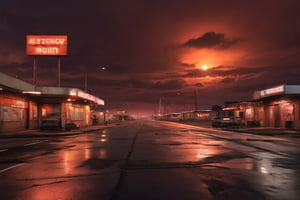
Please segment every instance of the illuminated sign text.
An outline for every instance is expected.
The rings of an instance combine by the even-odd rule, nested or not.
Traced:
[[[26,44],[27,55],[67,55],[67,36],[65,35],[28,35],[26,38],[27,46]]]
[[[281,86],[270,88],[265,90],[261,90],[260,92],[260,96],[263,97],[270,96],[276,94],[284,93],[284,85],[281,85]]]

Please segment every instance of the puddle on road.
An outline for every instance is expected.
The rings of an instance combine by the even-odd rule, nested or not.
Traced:
[[[161,133],[158,132],[154,133],[154,135],[159,136],[182,136],[180,134],[176,133]]]
[[[224,141],[212,140],[208,139],[210,140],[201,140],[201,144],[207,146],[226,146],[224,144],[225,142]]]
[[[113,165],[116,161],[114,160],[106,160],[94,158],[87,160],[83,162],[80,166],[77,167],[79,168],[86,167],[90,169],[103,169],[108,168]]]
[[[75,145],[70,145],[66,146],[66,148],[72,148],[77,146]]]
[[[286,158],[277,158],[273,160],[273,166],[275,167],[279,167],[287,169],[300,169],[300,163],[298,159]]]
[[[297,174],[297,170],[298,172],[300,167],[300,162],[296,159],[287,158],[275,156],[270,153],[262,152],[258,152],[255,157],[250,157],[246,155],[239,155],[223,154],[211,157],[206,158],[202,161],[209,163],[213,166],[222,167],[230,169],[237,169],[255,171],[261,174],[265,175],[269,175],[275,179],[277,176],[284,177],[290,180],[294,179],[290,176],[294,173]],[[257,157],[258,154],[261,157]],[[283,180],[285,178],[280,178]]]
[[[254,170],[256,169],[254,159],[252,158],[237,158],[239,159],[235,159],[227,161],[220,163],[213,164],[215,165],[213,166],[223,167],[233,169],[237,169],[250,170]]]
[[[132,140],[132,138],[122,137],[113,137],[111,138],[110,139],[110,140],[115,141],[121,141],[128,140]]]
[[[86,141],[77,141],[77,143],[80,143],[78,144],[83,143],[96,143],[98,141],[88,140]]]
[[[213,155],[215,156],[208,157],[203,160],[203,162],[212,163],[216,163],[223,162],[221,163],[235,159],[239,159],[248,157],[248,156],[242,153],[238,152],[224,152],[226,153],[219,154]]]
[[[177,142],[179,143],[174,142],[176,143],[164,144],[167,145],[199,145],[199,143],[181,143]]]

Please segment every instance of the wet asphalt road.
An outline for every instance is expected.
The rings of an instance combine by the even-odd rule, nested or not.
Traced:
[[[284,199],[291,200],[300,198],[300,149],[299,144],[279,138],[238,133],[174,123],[170,122],[150,121],[133,121],[102,131],[65,137],[57,137],[17,139],[0,139],[0,199],[28,199],[32,200],[63,199],[106,199],[110,200],[149,199],[181,199],[246,199]]]

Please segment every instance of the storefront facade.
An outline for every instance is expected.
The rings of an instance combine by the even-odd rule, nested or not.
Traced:
[[[190,111],[181,113],[181,116],[182,114],[181,120],[188,121],[200,121],[211,120],[213,117],[213,112],[210,110],[199,110],[195,111]]]
[[[265,121],[264,125],[265,127],[284,128],[293,128],[297,129],[300,128],[299,117],[299,99],[294,99],[293,97],[289,97],[285,96],[286,97],[279,97],[271,100],[267,100],[265,99],[262,103],[264,107],[264,116],[263,120]]]
[[[274,87],[254,92],[253,97],[256,100],[260,101],[263,107],[264,112],[264,116],[260,119],[264,121],[264,126],[267,127],[281,128],[285,128],[300,129],[300,121],[299,117],[300,107],[299,109],[300,101],[300,85],[281,85]]]
[[[74,88],[52,87],[39,87],[15,78],[2,73],[0,73],[0,132],[9,132],[28,129],[42,129],[55,128],[64,130],[71,126],[80,128],[92,125],[90,107],[92,105],[104,105],[104,101],[79,89]]]
[[[252,101],[245,101],[241,102],[237,102],[227,103],[226,107],[222,111],[232,112],[232,116],[239,119],[241,123],[241,125],[246,126],[264,126],[265,123],[264,118],[264,113],[263,104],[260,103],[262,102]]]
[[[241,125],[248,126],[257,126],[275,128],[279,128],[300,129],[300,85],[281,85],[275,87],[269,88],[262,90],[255,91],[253,94],[253,100],[249,101],[241,102],[236,102],[230,103],[225,106],[224,110],[231,110],[234,112],[234,116],[241,118]]]
[[[0,99],[0,132],[3,130],[9,130],[7,131],[14,130],[21,130],[25,128],[27,119],[28,107],[27,103],[28,101],[26,98],[12,95],[10,94],[3,94],[1,98]]]

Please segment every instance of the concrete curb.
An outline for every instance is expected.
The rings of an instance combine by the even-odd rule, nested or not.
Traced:
[[[95,128],[84,130],[80,130],[72,132],[73,131],[67,132],[61,132],[57,133],[53,132],[44,132],[26,133],[18,133],[4,134],[0,134],[0,139],[11,138],[21,138],[38,137],[51,137],[66,136],[70,136],[94,132],[96,131],[100,131],[106,129],[114,127],[115,126],[106,126],[108,127]]]
[[[253,130],[245,128],[237,128],[223,127],[219,129],[225,131],[230,131],[240,133],[246,133],[255,135],[270,136],[286,138],[300,138],[300,130],[293,130],[283,129],[279,130],[261,129],[262,130],[257,129]],[[204,126],[199,122],[192,122],[190,121],[186,122],[182,121],[178,123],[180,123],[195,126],[199,127],[200,126],[207,128],[213,128],[215,127],[209,126]],[[219,128],[215,128],[216,129],[217,129]]]
[[[292,132],[284,130],[280,130],[280,132],[271,132],[267,130],[267,132],[261,131],[250,130],[244,129],[234,129],[222,128],[222,130],[236,132],[243,133],[247,133],[256,135],[271,136],[289,137],[300,138],[300,132]]]

